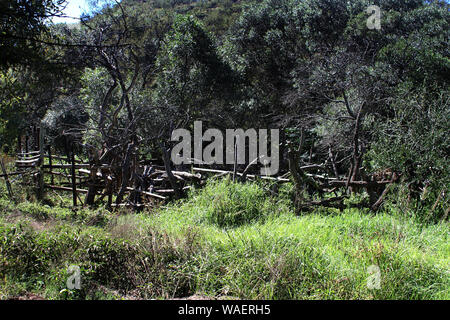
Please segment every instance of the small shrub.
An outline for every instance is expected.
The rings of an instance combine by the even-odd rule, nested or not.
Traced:
[[[214,224],[222,228],[233,227],[259,222],[264,222],[269,216],[276,215],[280,207],[268,196],[263,188],[258,183],[234,183],[229,179],[225,179],[217,182],[211,182],[192,199],[187,205],[192,207],[203,216],[203,220],[211,224]]]

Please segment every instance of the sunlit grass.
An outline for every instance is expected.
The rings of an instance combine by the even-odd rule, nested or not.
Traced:
[[[247,299],[449,299],[449,268],[450,246],[448,240],[448,223],[424,224],[402,215],[388,211],[373,214],[349,208],[340,213],[323,210],[300,216],[294,214],[287,186],[276,196],[270,195],[262,183],[239,184],[223,180],[209,183],[204,189],[195,191],[186,200],[170,204],[153,212],[133,213],[117,216],[101,209],[73,211],[67,208],[52,207],[34,203],[22,203],[16,208],[11,207],[6,200],[0,200],[2,249],[2,263],[17,264],[20,268],[9,269],[6,279],[12,279],[4,287],[3,297],[7,297],[23,291],[36,291],[48,298],[121,298],[133,293],[134,297],[153,298],[167,298],[200,294],[212,297],[222,296]],[[80,292],[65,290],[66,269],[69,264],[80,264],[86,274],[85,285],[91,289]],[[30,253],[7,250],[5,241],[13,241],[24,248],[40,248],[37,244],[53,244],[47,249],[39,249],[37,255],[41,262],[39,271],[19,262]],[[373,265],[378,266],[381,273],[380,289],[368,289],[367,282],[369,277],[368,268]],[[58,222],[41,230],[28,226],[29,222],[50,220]],[[27,220],[8,220],[14,210]],[[29,278],[23,278],[17,270],[30,272]]]

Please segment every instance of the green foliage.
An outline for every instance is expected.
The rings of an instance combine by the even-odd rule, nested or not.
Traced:
[[[212,119],[211,115],[216,113],[236,99],[234,88],[238,85],[237,78],[226,63],[222,59],[217,52],[212,35],[207,32],[199,21],[191,16],[176,16],[172,29],[166,37],[164,44],[160,51],[156,62],[158,73],[156,81],[155,102],[162,110],[166,116],[166,121],[177,122],[184,118],[191,119],[197,119],[201,117]]]
[[[25,111],[23,100],[27,99],[23,92],[23,88],[21,83],[15,76],[12,70],[10,69],[5,72],[0,72],[0,146],[4,146],[12,147],[14,139],[16,138],[19,132],[22,118]]]
[[[34,37],[39,37],[43,32],[47,31],[46,19],[51,17],[60,13],[60,9],[66,0],[5,0],[0,3],[0,68],[7,68],[16,65],[42,61],[40,44],[33,41]]]
[[[393,103],[393,107],[396,117],[383,123],[379,124],[377,139],[370,154],[377,162],[378,168],[389,167],[404,172],[408,181],[422,181],[429,180],[438,185],[448,182],[449,177],[448,166],[448,157],[450,141],[448,135],[450,112],[448,101],[448,94],[444,92],[436,99],[431,100],[425,93],[411,91],[407,89],[403,91],[402,97]]]
[[[409,182],[411,193],[409,197],[420,197],[420,202],[410,204],[421,210],[421,215],[426,218],[432,215],[433,219],[438,219],[442,217],[447,209],[448,199],[447,191],[450,186],[449,183],[450,175],[448,163],[449,148],[450,142],[448,135],[450,113],[448,92],[444,91],[435,97],[424,91],[413,90],[408,85],[401,89],[401,93],[398,99],[393,102],[392,106],[395,116],[385,122],[378,123],[375,132],[374,142],[370,151],[367,155],[367,162],[371,165],[373,170],[387,167],[403,173],[403,180]],[[423,190],[417,190],[419,186]]]
[[[211,204],[214,193],[216,199],[220,197],[217,192],[228,194],[232,191],[247,190],[253,200],[263,208],[266,198],[254,198],[261,186],[256,184],[238,185],[226,181],[208,185],[205,189],[193,193],[191,197],[182,204],[174,204],[162,210],[155,216],[140,215],[124,219],[122,225],[150,226],[153,230],[165,230],[170,237],[180,238],[189,230],[194,230],[200,240],[195,256],[179,269],[184,275],[193,275],[191,292],[213,297],[226,296],[247,299],[438,299],[446,297],[449,284],[446,274],[448,267],[448,227],[447,223],[432,225],[423,225],[408,216],[397,215],[394,211],[382,212],[375,216],[364,214],[355,210],[346,210],[338,215],[327,211],[299,217],[294,216],[287,207],[283,208],[289,190],[283,190],[280,197],[269,208],[273,214],[266,218],[224,229],[213,220],[204,219],[206,212],[214,210],[219,214],[225,208],[236,209],[234,198],[225,197],[221,206]],[[381,290],[367,289],[367,268],[371,265],[378,265],[381,271]],[[255,203],[246,203],[248,209],[254,208]],[[246,196],[242,195],[244,204]]]
[[[21,295],[28,291],[41,288],[43,283],[47,294],[59,299],[96,299],[104,297],[101,293],[102,288],[112,288],[116,293],[108,298],[115,298],[120,297],[119,292],[128,292],[136,288],[140,288],[142,296],[162,296],[172,294],[184,294],[181,280],[184,275],[176,275],[170,266],[174,263],[183,261],[189,253],[188,248],[183,252],[170,241],[164,242],[164,237],[158,234],[149,234],[142,237],[139,244],[113,238],[103,230],[86,227],[72,227],[68,225],[55,226],[49,230],[35,231],[29,224],[19,223],[14,225],[1,223],[0,230],[1,239],[0,246],[2,287],[15,293]],[[65,282],[69,275],[67,270],[70,264],[80,266],[82,286],[81,290],[68,290]],[[19,292],[14,292],[16,287],[23,287]],[[0,296],[6,293],[0,291]]]
[[[208,223],[216,225],[222,228],[227,228],[234,227],[246,224],[250,224],[258,222],[262,223],[270,217],[289,209],[280,202],[278,203],[271,199],[267,192],[260,185],[254,184],[239,184],[233,183],[228,179],[220,181],[210,182],[208,186],[197,195],[192,198],[191,203],[187,203],[184,207],[191,208],[195,208],[195,214],[199,222],[204,221]],[[278,208],[278,213],[273,211],[274,206]]]
[[[30,204],[15,208],[3,202],[0,221],[0,297],[5,298],[24,296],[31,293],[47,298],[68,299],[109,299],[186,297],[193,294],[217,297],[252,299],[448,299],[448,223],[422,224],[412,217],[396,213],[394,207],[373,216],[353,210],[346,210],[339,214],[327,211],[297,217],[291,211],[288,198],[292,190],[289,184],[282,188],[278,197],[270,198],[263,196],[265,183],[240,184],[225,180],[210,184],[203,189],[192,193],[183,203],[173,204],[154,212],[109,217],[107,222],[89,226],[90,222],[80,213],[79,219],[70,219],[62,212],[67,209]],[[81,290],[66,288],[69,265],[78,265],[81,270]],[[381,289],[367,289],[368,270],[369,265],[378,265],[381,272]],[[218,224],[217,217],[223,213],[227,219]],[[86,217],[99,214],[86,209]]]
[[[264,183],[234,183],[229,180],[210,182],[201,190],[194,191],[187,199],[150,212],[116,217],[103,208],[70,210],[68,198],[52,195],[43,203],[30,202],[24,188],[13,186],[19,205],[0,197],[0,298],[6,298],[34,292],[49,298],[73,299],[120,298],[172,298],[198,294],[254,299],[449,299],[448,234],[449,142],[448,69],[449,6],[445,1],[343,0],[183,1],[168,0],[144,1],[125,0],[99,9],[79,25],[46,27],[43,20],[56,12],[61,1],[34,1],[30,11],[24,10],[27,1],[8,1],[0,5],[0,147],[11,150],[18,133],[44,119],[54,135],[76,130],[87,146],[116,148],[114,154],[123,154],[130,139],[136,142],[137,153],[151,156],[175,127],[189,127],[194,120],[203,120],[214,128],[247,127],[282,127],[285,139],[298,143],[302,135],[305,139],[302,161],[328,165],[330,149],[338,156],[337,176],[347,174],[354,151],[365,155],[363,167],[369,172],[389,168],[402,174],[402,182],[394,186],[377,216],[354,210],[318,210],[300,217],[294,215],[291,199],[295,187],[289,183],[279,189]],[[66,289],[67,267],[73,263],[82,267],[82,290]],[[374,3],[382,8],[382,30],[368,30],[366,8]],[[368,266],[379,265],[382,275],[381,290],[367,289]],[[6,194],[4,186],[0,185],[1,195]]]

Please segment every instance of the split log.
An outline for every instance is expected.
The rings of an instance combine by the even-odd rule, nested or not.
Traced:
[[[17,153],[17,156],[20,157],[26,156],[39,154],[39,151],[33,151],[29,152],[21,152]]]
[[[76,180],[75,163],[74,146],[72,142],[71,151],[71,173],[72,177],[71,178],[72,182],[73,200],[73,204],[76,208],[77,204],[77,193]]]
[[[193,167],[192,170],[202,172],[213,173],[226,175],[227,174],[233,174],[233,172],[224,170],[212,169],[201,168]],[[248,174],[247,177],[252,178],[257,178],[269,180],[284,182],[288,182],[291,181],[290,179],[278,177],[264,176],[256,175],[252,175]],[[237,172],[236,174],[239,176],[242,176],[242,173]]]
[[[53,185],[44,185],[45,188],[56,190],[67,191],[71,191],[72,193],[73,189],[70,187],[65,187]],[[87,193],[88,191],[89,190],[81,189],[77,189],[77,192],[82,193]]]
[[[200,180],[202,178],[201,174],[195,174],[187,172],[181,171],[172,171],[173,174],[184,178],[191,179],[196,179]]]
[[[46,165],[43,166],[44,169],[53,169],[51,168],[58,169],[70,169],[72,168],[72,164],[53,164],[52,166]],[[86,163],[83,163],[79,164],[75,164],[74,167],[75,169],[88,168],[91,166],[90,164]]]
[[[155,189],[154,191],[158,193],[173,193],[176,191],[172,189]],[[187,186],[182,188],[183,191],[186,190],[193,188],[191,186]]]
[[[39,162],[39,158],[34,158],[30,160],[16,160],[15,163],[16,165],[21,166],[34,165],[38,163]]]
[[[18,157],[18,161],[27,161],[38,160],[40,159],[40,155],[39,154],[29,157]]]

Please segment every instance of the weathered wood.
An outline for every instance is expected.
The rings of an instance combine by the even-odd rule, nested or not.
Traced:
[[[347,186],[345,185],[352,186],[356,186],[365,187],[378,186],[385,185],[390,183],[393,182],[389,180],[379,181],[348,181],[336,180],[332,180],[327,183],[331,186]]]
[[[387,185],[382,193],[378,199],[371,207],[371,208],[373,211],[377,211],[383,203],[384,201],[384,199],[389,190],[392,185],[392,181],[391,183]]]
[[[28,157],[29,156],[20,156],[18,155],[17,157],[19,161],[24,161],[29,160],[27,161],[33,160],[40,159],[41,156],[40,155],[38,151],[37,153]]]
[[[359,139],[360,133],[361,119],[362,111],[364,107],[364,103],[363,103],[358,110],[357,115],[356,113],[355,121],[353,139],[353,163],[350,181],[351,182],[355,181],[356,179],[360,178],[360,170],[361,160],[363,155],[359,153]]]
[[[49,145],[47,149],[48,149],[48,157],[49,161],[50,173],[52,169],[52,161],[51,146]],[[53,186],[54,182],[54,177],[52,174],[50,178],[51,179],[51,183]]]
[[[332,164],[333,172],[336,178],[338,178],[339,177],[337,167],[336,165],[334,156],[331,146],[329,146],[329,156],[331,164]]]
[[[9,198],[14,201],[13,193],[12,190],[11,185],[9,179],[9,177],[4,164],[3,159],[0,159],[0,163],[3,174],[7,188],[8,194],[9,194]]]
[[[39,167],[38,172],[39,170],[38,179],[38,200],[42,200],[44,196],[44,171],[43,167],[44,163],[44,140],[45,130],[43,126],[41,124],[41,128],[39,128],[39,158],[38,165]]]
[[[105,186],[100,186],[99,183],[102,177],[102,175],[96,168],[92,168],[90,171],[90,183],[87,195],[86,194],[85,203],[87,205],[93,205],[95,202],[95,197],[99,189],[103,188]]]
[[[241,176],[241,181],[244,182],[245,182],[248,172],[248,171],[252,165],[253,165],[258,162],[259,156],[254,159],[254,160],[250,162],[244,170]]]
[[[167,150],[163,145],[161,148],[162,150],[164,163],[166,172],[170,183],[175,192],[175,197],[179,199],[181,197],[181,193],[178,185],[176,181],[175,182],[175,177],[170,167],[170,160],[169,155]]]
[[[134,192],[137,192],[146,195],[161,199],[162,200],[166,200],[167,198],[163,196],[156,194],[145,191],[138,190],[130,187],[127,187],[126,190]]]
[[[40,151],[31,151],[29,152],[20,152],[16,153],[16,156],[20,158],[24,158],[29,159],[31,157],[35,157],[40,155]]]
[[[52,185],[46,185],[45,183],[44,187],[47,188],[55,190],[68,191],[73,192],[73,188],[71,187],[67,187]],[[89,190],[83,189],[76,189],[77,193],[87,193],[88,191]]]
[[[118,204],[122,202],[124,193],[127,187],[129,181],[130,175],[130,167],[131,157],[134,150],[134,143],[129,143],[127,149],[125,157],[122,164],[122,181],[120,189],[118,194],[116,198],[116,204]]]
[[[233,174],[232,178],[233,182],[235,181],[237,172],[237,147],[236,138],[234,141],[234,153]]]
[[[71,149],[71,172],[72,178],[71,176],[72,182],[73,201],[73,205],[76,206],[77,206],[77,193],[76,180],[75,163],[74,146],[72,142]]]
[[[91,175],[91,170],[83,169],[82,168],[78,170],[79,173],[88,174],[86,175]]]
[[[201,168],[193,167],[192,170],[202,172],[212,173],[221,174],[233,174],[233,171],[229,171],[223,170],[213,169]],[[284,182],[288,182],[291,181],[290,179],[278,177],[266,176],[256,175],[252,175],[248,174],[247,177],[252,178],[257,178],[269,180]],[[242,176],[242,173],[237,172],[236,174],[239,176]]]
[[[178,171],[172,170],[172,173],[175,175],[189,179],[201,179],[202,177],[200,173],[196,174],[183,171]],[[150,175],[150,177],[155,176],[161,174],[166,174],[166,171],[159,170],[155,170],[155,172]]]
[[[215,174],[212,178],[211,176],[211,179],[215,179],[220,178],[231,173],[227,172],[222,172],[224,173],[220,173],[216,175]]]
[[[29,137],[30,136],[26,135],[25,140],[25,154],[28,154],[29,152]]]
[[[17,138],[17,154],[22,153],[22,136],[19,134]]]
[[[39,151],[32,151],[30,152],[21,152],[17,153],[17,156],[20,157],[26,156],[37,155],[39,154]]]
[[[176,191],[172,189],[155,189],[154,191],[158,193],[173,193]],[[193,188],[190,186],[185,186],[187,187],[183,187],[182,190],[187,190]]]
[[[29,160],[17,160],[15,161],[16,165],[21,165],[36,164],[40,159],[39,155],[38,157],[33,158]]]
[[[72,168],[72,164],[54,164],[50,167],[49,165],[44,165],[43,168],[46,169],[52,168],[59,169],[70,169]],[[87,164],[84,163],[80,164],[74,164],[75,169],[85,168],[89,168],[90,166],[90,164]]]

